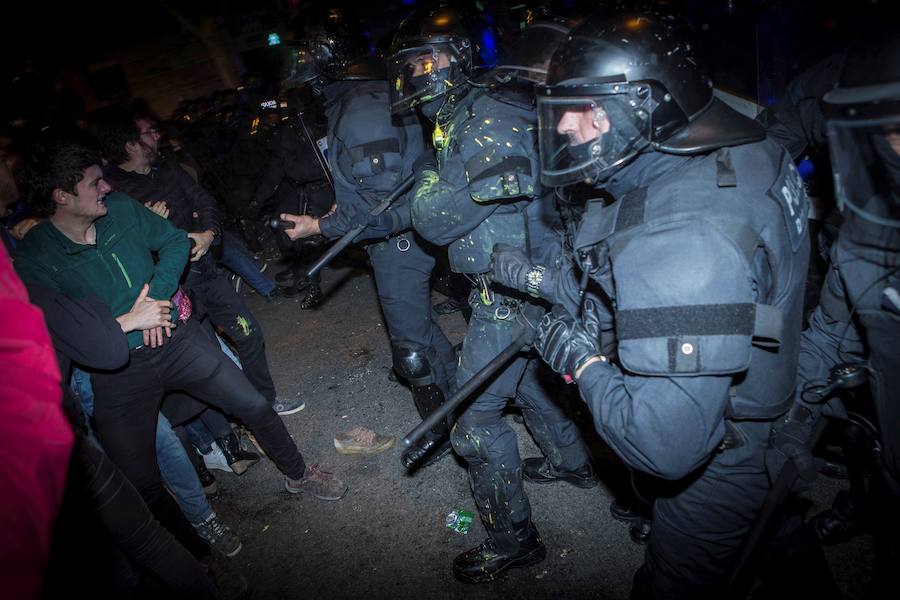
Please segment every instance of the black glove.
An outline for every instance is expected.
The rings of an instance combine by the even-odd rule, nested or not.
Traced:
[[[794,485],[793,489],[799,491],[806,490],[815,479],[817,474],[816,464],[809,445],[812,432],[812,419],[808,418],[802,420],[795,418],[789,413],[787,417],[775,424],[770,432],[769,447],[765,455],[765,462],[771,483],[775,481],[786,463],[792,459],[798,471],[798,478]]]
[[[491,267],[490,276],[492,281],[515,290],[526,292],[526,274],[535,267],[522,249],[504,244],[495,244],[491,258]]]
[[[429,150],[425,150],[420,156],[416,158],[413,164],[413,173],[417,175],[417,176],[426,170],[437,172],[438,170],[436,157],[433,151]]]
[[[558,273],[555,269],[548,269],[534,265],[522,249],[499,243],[494,245],[491,260],[491,269],[490,276],[493,281],[509,288],[538,297],[552,301],[552,293],[555,287]],[[528,286],[528,276],[530,272],[538,275],[537,283]]]
[[[598,347],[599,341],[591,336],[583,326],[579,323],[561,306],[555,306],[552,310],[544,315],[538,328],[534,343],[534,347],[544,360],[553,370],[562,375],[574,378],[575,373],[591,358],[596,357],[600,358],[601,354]]]

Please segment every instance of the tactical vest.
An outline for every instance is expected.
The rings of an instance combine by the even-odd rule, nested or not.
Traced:
[[[657,154],[644,160],[685,161],[685,165],[642,187],[630,191],[610,205],[591,204],[575,242],[580,264],[603,289],[614,306],[619,361],[626,372],[647,376],[683,377],[709,375],[732,375],[729,416],[736,419],[771,419],[786,411],[791,402],[795,383],[802,318],[802,303],[809,251],[807,219],[808,201],[796,169],[785,152],[771,141],[718,150],[693,160]]]
[[[523,248],[529,247],[527,210],[530,201],[541,194],[537,156],[536,117],[529,101],[504,95],[503,91],[488,91],[476,88],[463,97],[450,96],[446,102],[455,105],[446,121],[439,115],[437,125],[441,132],[442,142],[437,152],[440,175],[443,180],[461,184],[473,202],[479,204],[496,203],[499,207],[472,231],[449,246],[448,255],[452,270],[459,273],[476,274],[489,272],[491,254],[495,244],[501,243]]]

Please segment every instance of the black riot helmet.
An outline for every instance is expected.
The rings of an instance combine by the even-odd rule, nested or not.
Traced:
[[[318,80],[349,80],[384,79],[383,65],[373,56],[366,38],[358,24],[347,20],[338,9],[330,9],[326,14],[305,22],[296,40],[284,46],[284,76],[281,83],[284,88],[296,87]]]
[[[518,36],[507,56],[503,57],[495,68],[495,77],[502,81],[510,77],[526,83],[539,84],[546,83],[549,62],[556,49],[564,41],[575,24],[574,21],[548,16],[529,22]]]
[[[825,95],[823,99],[836,198],[840,209],[847,218],[860,218],[880,226],[900,229],[900,40],[894,31],[885,31],[884,27],[869,27],[848,50],[847,58],[837,87]]]
[[[440,3],[417,10],[402,22],[394,36],[387,62],[387,72],[391,90],[391,111],[399,114],[444,95],[448,90],[466,83],[473,75],[474,69],[494,67],[497,57],[497,40],[492,18],[478,1],[470,4],[454,4]]]
[[[733,110],[713,96],[713,85],[706,72],[693,31],[683,19],[650,8],[639,12],[605,9],[592,15],[573,31],[550,60],[546,85],[536,87],[543,182],[548,185],[565,185],[578,181],[602,182],[632,158],[647,148],[675,154],[698,154],[722,147],[742,144],[763,139],[765,134],[761,126]]]

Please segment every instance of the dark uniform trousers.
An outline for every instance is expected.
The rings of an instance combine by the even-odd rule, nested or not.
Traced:
[[[386,323],[392,347],[403,347],[425,353],[434,375],[434,382],[446,394],[453,383],[456,367],[456,357],[452,346],[440,328],[433,320],[431,308],[430,281],[435,259],[421,248],[412,231],[366,246],[375,276],[377,292]]]
[[[172,498],[164,489],[157,464],[155,441],[157,417],[165,392],[180,390],[241,420],[251,430],[263,449],[282,473],[293,479],[300,479],[305,471],[304,461],[283,423],[267,401],[250,384],[244,375],[199,328],[197,321],[190,319],[177,327],[161,348],[142,347],[131,351],[128,365],[114,372],[94,374],[95,407],[94,420],[98,436],[105,450],[141,494],[155,515],[174,533],[183,527],[186,521]]]
[[[529,521],[531,513],[530,506],[523,489],[521,463],[516,434],[501,415],[510,398],[521,408],[527,425],[542,451],[559,471],[574,471],[589,463],[589,458],[576,425],[568,419],[551,398],[538,376],[539,359],[523,354],[502,370],[460,416],[452,431],[451,438],[455,451],[468,462],[472,490],[479,512],[491,538],[500,549],[513,552],[519,549],[513,525]],[[478,291],[472,291],[469,302],[473,312],[462,350],[456,380],[458,387],[468,380],[521,334],[527,325],[514,309],[506,319],[497,317],[505,315],[504,303],[512,299],[496,293],[493,305],[484,305]]]

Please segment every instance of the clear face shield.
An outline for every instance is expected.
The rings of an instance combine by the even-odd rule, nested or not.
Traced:
[[[590,91],[590,95],[568,95],[569,88],[558,96],[561,86],[538,87],[537,92],[538,131],[542,171],[541,182],[549,186],[563,186],[578,182],[593,183],[605,180],[628,160],[639,153],[649,143],[651,127],[649,103],[651,99],[649,87],[624,84],[602,84],[583,87],[583,91]]]
[[[332,53],[330,47],[325,43],[311,41],[297,45],[285,47],[284,74],[281,85],[286,89],[299,87],[323,75],[324,67],[332,62]]]
[[[900,229],[900,112],[888,116],[856,120],[832,120],[828,122],[828,133],[835,191],[839,209],[843,212],[849,211],[862,218],[879,225]]]
[[[391,56],[388,60],[388,78],[391,88],[391,109],[394,114],[405,112],[443,94],[451,88],[461,84],[470,77],[472,70],[472,59],[470,45],[464,40],[462,44],[438,43],[406,49]]]
[[[555,49],[565,38],[569,31],[567,27],[556,23],[549,22],[545,23],[537,23],[525,29],[510,54],[509,59],[499,63],[495,69],[498,80],[508,76],[527,82],[542,84],[546,82],[549,62]]]

